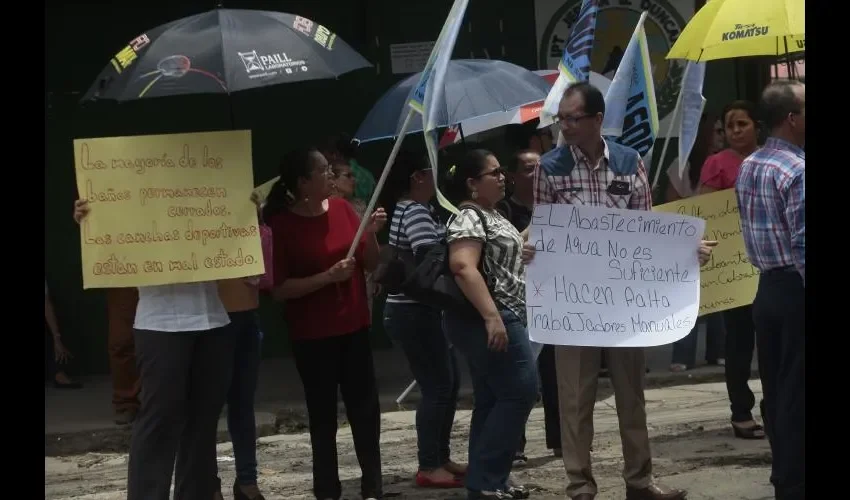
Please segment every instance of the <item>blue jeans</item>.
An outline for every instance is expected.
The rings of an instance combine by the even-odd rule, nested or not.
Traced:
[[[420,390],[421,398],[416,414],[419,470],[432,471],[446,464],[450,459],[450,437],[456,409],[460,381],[456,356],[443,331],[440,310],[423,304],[405,304],[388,302],[384,309],[384,326],[391,339],[402,348]]]
[[[252,485],[257,483],[256,432],[254,401],[258,378],[262,333],[259,329],[255,311],[229,313],[235,339],[233,374],[227,401],[227,421],[233,447],[238,485]]]
[[[515,452],[519,446],[527,419],[536,401],[538,393],[537,369],[525,324],[519,317],[509,310],[503,309],[500,313],[508,335],[508,346],[506,352],[493,352],[488,347],[484,321],[476,311],[444,311],[444,328],[451,342],[467,358],[473,385],[474,404],[469,441],[469,462],[466,479],[466,488],[472,491],[489,491],[505,489]]]

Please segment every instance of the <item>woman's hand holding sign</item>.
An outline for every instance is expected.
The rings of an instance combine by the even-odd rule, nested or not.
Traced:
[[[710,260],[713,249],[719,242],[712,240],[702,240],[698,252],[700,266],[704,265]]]
[[[73,217],[76,223],[80,224],[83,219],[89,214],[90,208],[86,199],[79,199],[74,202],[74,210]]]

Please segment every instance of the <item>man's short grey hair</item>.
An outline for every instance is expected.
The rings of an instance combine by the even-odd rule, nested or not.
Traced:
[[[772,130],[782,125],[782,124],[790,113],[801,113],[803,104],[799,99],[794,91],[794,87],[805,85],[797,80],[788,80],[784,79],[771,82],[763,91],[759,105],[763,120],[768,129]]]

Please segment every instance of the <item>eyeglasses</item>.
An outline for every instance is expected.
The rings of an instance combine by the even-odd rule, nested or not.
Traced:
[[[485,176],[490,176],[498,179],[500,176],[504,176],[506,172],[505,168],[500,167],[493,170],[479,174],[474,177],[478,179]]]
[[[560,123],[564,123],[573,126],[577,125],[580,121],[587,118],[597,116],[593,114],[582,114],[584,115],[569,116],[565,116],[557,115],[556,120]]]
[[[345,172],[347,173],[343,173],[336,175],[334,175],[335,178],[339,178],[343,177],[347,178],[352,179],[354,178],[354,174],[350,172]]]

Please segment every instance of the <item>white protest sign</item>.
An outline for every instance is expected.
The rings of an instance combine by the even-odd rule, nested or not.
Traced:
[[[697,321],[700,299],[700,268],[698,260],[698,247],[704,233],[705,221],[698,218],[676,214],[560,204],[535,206],[528,242],[536,246],[536,255],[527,268],[526,285],[527,326],[531,340],[545,344],[611,347],[645,347],[672,343],[688,334]]]

